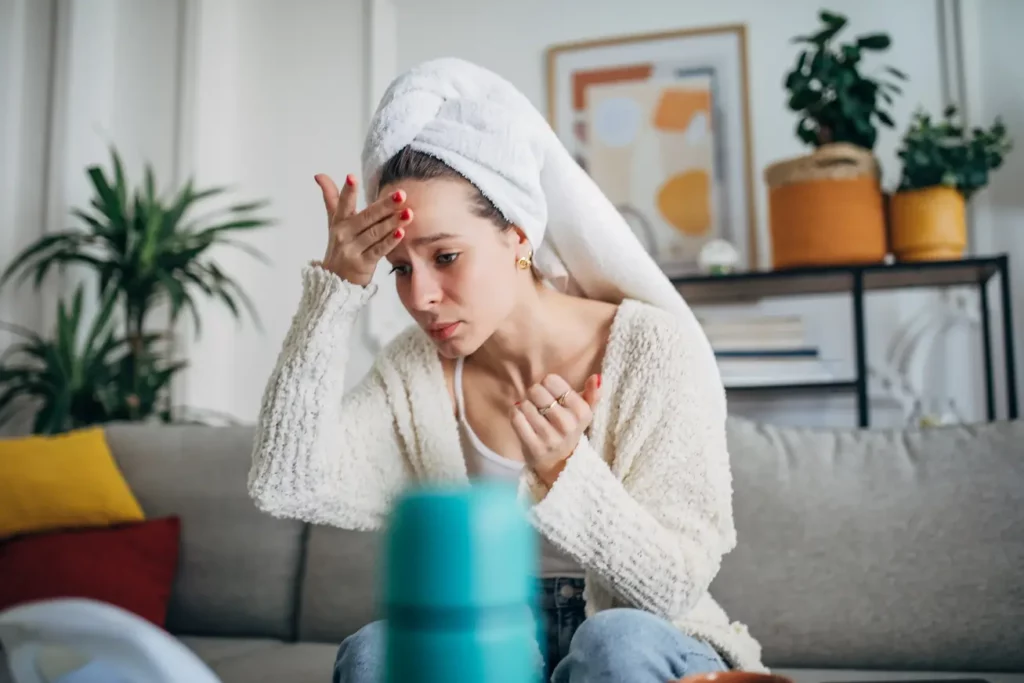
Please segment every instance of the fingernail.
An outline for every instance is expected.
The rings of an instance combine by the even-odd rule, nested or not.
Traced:
[[[346,185],[350,186],[354,186],[355,184],[355,179],[353,175],[350,174],[346,176]]]
[[[522,402],[515,402],[514,405],[514,407],[519,407],[521,403]]]
[[[400,228],[393,233],[394,238],[397,239],[401,239],[404,235],[404,231]]]
[[[596,384],[597,388],[600,388],[602,380],[602,378],[601,374],[597,374]]]
[[[412,216],[412,211],[408,208],[404,208],[400,214],[401,220],[409,220]]]
[[[319,174],[315,174],[314,177],[314,181],[319,184]]]
[[[404,196],[403,191],[399,190],[391,195],[392,200],[397,203],[399,203],[403,200]]]

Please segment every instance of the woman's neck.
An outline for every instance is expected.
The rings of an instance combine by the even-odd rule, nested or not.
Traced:
[[[593,341],[585,335],[575,333],[584,327],[579,309],[581,300],[539,285],[521,298],[511,314],[495,332],[472,356],[473,362],[480,365],[504,382],[508,382],[520,393],[563,365],[567,360],[575,357]]]

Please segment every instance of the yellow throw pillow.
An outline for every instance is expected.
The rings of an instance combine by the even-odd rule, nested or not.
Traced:
[[[100,526],[145,520],[143,512],[114,460],[101,428],[87,428],[56,436],[35,436],[0,440],[0,539],[19,534],[49,530]]]

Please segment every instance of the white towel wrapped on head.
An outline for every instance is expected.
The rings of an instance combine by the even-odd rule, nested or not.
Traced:
[[[424,62],[396,78],[387,89],[371,121],[362,156],[367,202],[376,200],[381,170],[388,160],[406,146],[442,160],[477,187],[508,220],[521,228],[533,246],[535,268],[547,282],[561,291],[615,303],[629,298],[647,302],[692,320],[692,312],[664,274],[636,238],[620,213],[574,160],[541,114],[519,90],[495,73],[461,59],[444,58]]]

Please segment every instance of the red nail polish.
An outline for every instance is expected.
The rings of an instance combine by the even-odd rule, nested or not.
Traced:
[[[600,374],[597,375],[596,384],[597,388],[600,388],[602,382],[602,378]]]
[[[397,239],[401,239],[404,235],[404,231],[400,228],[393,233],[394,238]]]
[[[514,405],[515,407],[519,407],[521,403],[522,402],[515,402]]]
[[[400,214],[401,220],[409,220],[412,216],[412,211],[408,208],[404,208]]]
[[[355,184],[355,179],[353,175],[350,174],[346,176],[346,185],[350,186],[354,186]]]
[[[404,197],[404,193],[400,190],[393,193],[391,197],[394,202],[398,203],[402,201]]]

